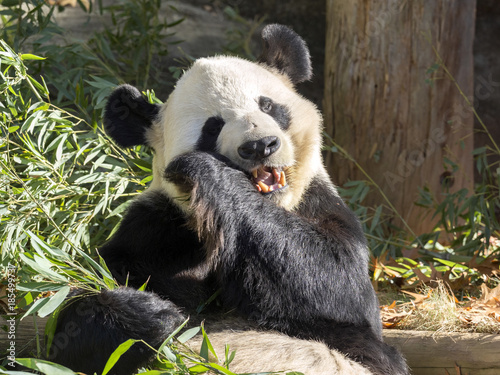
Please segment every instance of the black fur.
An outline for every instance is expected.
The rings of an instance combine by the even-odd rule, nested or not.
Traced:
[[[244,173],[227,165],[221,157],[199,152],[182,155],[171,163],[166,172],[166,178],[188,189],[193,186],[191,199],[195,208],[195,216],[205,243],[216,244],[216,271],[225,306],[233,306],[265,327],[278,330],[297,337],[322,341],[365,365],[376,374],[407,374],[405,362],[396,350],[382,342],[378,302],[368,276],[367,252],[363,233],[356,217],[332,191],[319,179],[314,180],[297,213],[291,213],[275,205],[255,190]],[[205,220],[210,215],[212,223],[208,228]],[[316,198],[319,192],[322,198]],[[216,241],[222,238],[222,244]]]
[[[222,129],[225,123],[221,117],[211,117],[207,119],[202,129],[202,133],[199,138],[196,147],[197,150],[209,152],[215,152],[217,140]]]
[[[278,124],[283,130],[287,130],[289,128],[291,119],[290,116],[290,112],[286,106],[275,102],[271,99],[267,97],[261,96],[259,99],[259,106],[262,111],[268,114],[275,119]]]
[[[174,304],[153,294],[124,287],[113,291],[103,291],[99,294],[85,295],[81,290],[69,300],[66,307],[60,312],[57,322],[56,332],[53,339],[48,359],[57,363],[71,367],[71,369],[88,374],[101,373],[111,353],[122,343],[129,339],[143,340],[153,347],[159,347],[165,338],[186,319]],[[154,352],[142,343],[136,342],[128,351],[115,365],[110,373],[117,375],[131,374],[135,369],[148,363]]]
[[[125,84],[114,90],[109,98],[105,108],[104,119],[104,125],[106,133],[121,147],[130,147],[138,145],[147,145],[146,130],[151,126],[159,111],[159,105],[149,103],[135,87]]]
[[[166,195],[155,191],[146,193],[139,199],[133,202],[115,235],[100,249],[100,253],[115,278],[122,284],[126,282],[137,289],[147,282],[147,289],[154,291],[162,297],[167,298],[185,309],[193,311],[202,302],[206,301],[216,290],[212,281],[213,277],[206,260],[205,251],[195,232],[188,228],[184,214]]]
[[[287,75],[290,79],[292,83],[296,84],[305,81],[310,80],[312,76],[312,69],[309,51],[306,44],[303,39],[292,30],[284,25],[272,24],[265,27],[262,32],[262,37],[264,44],[263,51],[258,61],[266,64],[277,69],[282,73]]]
[[[256,191],[244,173],[228,166],[218,158],[206,153],[194,152],[180,157],[173,161],[167,169],[167,179],[186,188],[193,187],[191,200],[194,201],[197,222],[202,226],[202,238],[205,243],[216,243],[215,239],[224,238],[217,252],[217,270],[225,301],[229,305],[239,307],[244,314],[253,317],[271,328],[286,329],[319,318],[327,318],[338,322],[369,326],[380,337],[380,323],[377,317],[377,301],[368,277],[368,269],[364,236],[357,221],[348,209],[335,210],[329,216],[320,219],[322,226],[303,217],[280,208]],[[210,213],[213,223],[210,228],[205,228],[204,214]],[[315,203],[304,201],[304,205]]]

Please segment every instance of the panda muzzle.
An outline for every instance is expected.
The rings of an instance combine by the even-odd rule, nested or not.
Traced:
[[[285,172],[279,168],[263,166],[252,171],[252,181],[257,190],[262,193],[270,193],[279,190],[283,188],[287,185],[286,179]]]

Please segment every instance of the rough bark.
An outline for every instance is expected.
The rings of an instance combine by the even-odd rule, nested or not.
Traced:
[[[437,60],[433,47],[439,52],[445,64],[464,93],[471,98],[473,91],[473,45],[476,1],[446,0],[427,1],[363,0],[351,1],[327,0],[327,22],[325,64],[325,96],[323,106],[327,133],[354,158],[381,188],[401,215],[417,234],[430,230],[433,224],[430,219],[423,220],[423,213],[414,203],[418,197],[418,188],[426,186],[439,198],[441,191],[451,185],[451,189],[472,188],[473,174],[471,150],[473,146],[473,121],[472,112],[461,96],[453,81],[444,77],[443,71],[439,69],[429,74]],[[328,152],[326,156],[330,174],[337,183],[366,178],[355,164],[336,154]],[[380,194],[369,194],[367,204],[383,203]],[[456,172],[446,159],[460,167]],[[429,78],[436,77],[443,78],[429,82]]]
[[[474,147],[477,148],[487,146],[496,149],[490,139],[491,135],[496,144],[500,144],[500,92],[500,58],[500,21],[500,2],[497,0],[477,0],[477,8],[476,29],[474,43],[474,94],[475,108],[487,129],[490,134],[486,133],[482,125],[476,119],[475,126]],[[488,154],[488,162],[492,164],[500,162],[500,154]],[[476,170],[476,181],[481,182],[482,180]]]

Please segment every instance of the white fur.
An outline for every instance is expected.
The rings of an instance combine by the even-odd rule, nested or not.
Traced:
[[[371,375],[370,371],[358,363],[350,360],[340,353],[334,350],[330,350],[325,344],[319,342],[296,339],[276,332],[226,330],[214,333],[208,332],[208,336],[219,358],[223,363],[226,343],[231,351],[236,351],[235,357],[229,366],[230,370],[236,373],[249,372],[296,371],[301,372],[306,375]],[[199,352],[202,340],[200,335],[187,342],[194,351]]]
[[[271,135],[278,136],[282,142],[279,151],[269,157],[268,161],[269,165],[290,167],[290,173],[287,177],[289,185],[286,194],[281,194],[276,203],[288,209],[293,209],[300,201],[302,195],[313,176],[325,174],[320,154],[322,121],[319,113],[315,106],[295,92],[287,77],[260,65],[235,57],[221,56],[197,60],[178,82],[176,88],[161,110],[159,118],[148,135],[149,142],[157,152],[153,163],[154,177],[152,188],[161,188],[173,197],[181,196],[176,187],[162,178],[164,169],[172,159],[181,154],[194,150],[204,124],[209,117],[220,116],[225,122],[217,144],[217,151],[245,169],[250,170],[249,162],[241,158],[237,151],[238,146],[249,140],[259,139]],[[259,110],[258,99],[262,96],[269,97],[275,102],[286,105],[291,111],[291,125],[287,131],[283,131],[273,118]]]

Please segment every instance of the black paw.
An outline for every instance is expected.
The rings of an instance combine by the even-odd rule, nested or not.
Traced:
[[[164,178],[173,183],[186,190],[192,189],[195,184],[203,184],[214,185],[223,184],[224,180],[231,179],[235,179],[235,174],[241,178],[243,173],[237,170],[227,158],[222,155],[199,151],[195,151],[181,155],[174,159],[167,167],[165,171]]]

